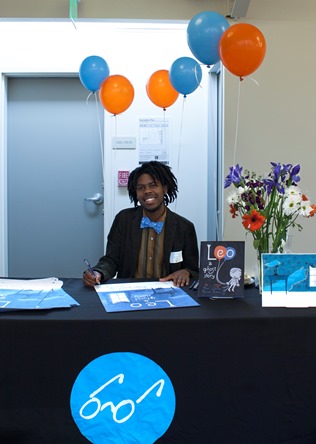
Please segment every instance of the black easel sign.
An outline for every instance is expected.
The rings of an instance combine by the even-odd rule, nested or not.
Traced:
[[[202,241],[200,251],[200,264],[199,281],[198,296],[212,298],[244,298],[244,261],[245,243],[242,241]]]

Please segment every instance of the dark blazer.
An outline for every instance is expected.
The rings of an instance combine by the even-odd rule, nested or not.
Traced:
[[[135,277],[142,234],[140,226],[141,219],[143,215],[143,209],[140,207],[124,209],[116,215],[109,233],[105,257],[101,257],[97,265],[92,268],[102,274],[104,280],[110,279],[117,274],[117,278],[131,278]],[[198,276],[198,251],[197,238],[194,225],[190,221],[166,208],[165,228],[164,237],[164,250],[163,267],[166,271],[166,275],[183,268],[187,269],[195,280]],[[170,254],[173,252],[182,252],[183,261],[176,263],[170,263]]]

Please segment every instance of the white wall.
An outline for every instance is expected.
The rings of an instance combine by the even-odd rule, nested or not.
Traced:
[[[111,146],[112,136],[138,136],[138,117],[161,117],[165,113],[150,101],[146,94],[145,85],[151,74],[160,69],[169,69],[174,60],[183,56],[192,56],[186,42],[186,24],[182,23],[157,27],[153,23],[142,30],[134,25],[130,27],[98,23],[87,29],[88,23],[77,23],[77,29],[69,22],[64,22],[57,31],[55,22],[34,23],[0,22],[0,41],[7,43],[0,46],[0,72],[4,74],[77,74],[82,60],[89,55],[98,55],[104,58],[110,66],[110,74],[122,74],[130,80],[135,89],[135,98],[130,108],[123,114],[114,118],[105,111],[105,189],[106,205],[105,226],[106,234],[116,212],[120,209],[131,205],[125,189],[116,187],[117,170],[131,170],[138,165],[138,150],[112,151]],[[179,196],[177,202],[171,208],[193,221],[196,227],[199,240],[205,240],[207,231],[206,209],[207,195],[207,136],[208,70],[203,66],[203,77],[201,86],[185,100],[180,96],[176,103],[165,112],[166,117],[171,117],[172,124],[171,166],[179,184]],[[0,212],[2,227],[5,222],[5,140],[1,145],[2,166],[1,175],[2,190]],[[3,239],[0,269],[4,270],[6,247]],[[5,112],[1,111],[0,120],[2,124],[1,132],[5,137]],[[3,105],[6,101],[4,88],[0,98]],[[87,106],[95,106],[94,99],[90,97]]]
[[[315,170],[316,108],[316,85],[315,81],[316,63],[316,47],[315,30],[316,2],[312,0],[291,1],[287,0],[251,0],[246,21],[256,26],[264,33],[267,45],[266,56],[262,65],[251,77],[258,82],[258,87],[253,81],[245,79],[239,86],[239,79],[227,72],[225,87],[225,107],[226,111],[225,122],[225,172],[233,164],[236,123],[236,114],[238,106],[238,89],[240,85],[240,94],[238,136],[236,154],[236,162],[248,169],[263,173],[268,171],[270,161],[285,163],[301,163],[301,187],[316,203]],[[316,228],[316,217],[309,219],[300,219],[304,228],[302,232],[293,231],[293,252],[316,252],[315,232]],[[228,212],[228,207],[226,203],[225,228],[225,239],[246,239],[240,219],[232,219]],[[246,247],[246,266],[251,273],[255,260],[255,255],[252,246],[252,236],[248,237]]]
[[[315,28],[316,0],[251,0],[246,18],[241,18],[239,22],[248,22],[259,27],[264,34],[267,42],[267,53],[262,66],[251,76],[258,82],[259,86],[247,79],[242,82],[241,87],[237,149],[237,161],[245,167],[258,171],[266,171],[271,160],[283,162],[302,163],[302,188],[316,201],[314,152],[316,136],[316,88],[315,83],[316,61],[316,49]],[[33,63],[40,69],[44,58],[48,69],[53,70],[59,65],[71,70],[77,70],[77,62],[95,48],[107,58],[105,52],[115,48],[113,41],[109,42],[107,35],[103,34],[101,38],[91,42],[77,34],[69,27],[69,35],[63,42],[73,42],[71,52],[67,44],[63,50],[49,42],[46,50],[42,40],[44,50]],[[239,79],[226,72],[225,91],[225,172],[232,163],[235,140],[238,85]],[[14,37],[6,32],[1,32],[0,57],[0,70],[22,63],[28,67],[28,53],[30,46],[23,30]],[[316,248],[314,235],[316,222],[315,218],[303,221],[303,232],[295,234],[293,240],[293,252],[315,252]],[[245,233],[239,220],[231,220],[226,206],[224,239],[245,239]],[[193,10],[197,3],[174,0],[179,12],[179,18],[189,19],[199,11]],[[207,9],[225,13],[224,9],[231,1],[221,1],[224,10],[217,9],[221,3],[210,0],[206,2],[198,2],[200,11]],[[250,237],[246,246],[246,266],[251,272],[255,259]],[[197,137],[200,132],[200,124],[194,126],[187,123],[184,127]],[[184,204],[183,187],[180,182],[181,192],[179,199],[179,213]],[[125,7],[125,17],[132,17],[135,12],[135,3],[131,3],[132,13]],[[200,198],[206,189],[196,186],[196,197]],[[200,177],[205,172],[204,157],[200,153],[202,167]],[[185,187],[191,187],[192,179],[188,180],[184,177]],[[102,17],[102,12],[92,12],[89,16]],[[37,47],[42,39],[37,39],[30,44]],[[197,112],[196,119],[205,118],[202,112]],[[69,58],[70,52],[75,54],[76,62]],[[29,16],[34,16],[28,4]],[[17,15],[21,14],[21,9],[17,8]],[[202,93],[204,101],[204,89],[197,93]],[[166,51],[165,45],[160,53]],[[125,47],[130,51],[128,42]],[[192,145],[199,148],[199,143]],[[194,153],[194,160],[198,157]]]

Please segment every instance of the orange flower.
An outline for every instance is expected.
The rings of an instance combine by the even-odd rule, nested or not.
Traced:
[[[260,229],[264,223],[266,218],[254,209],[253,209],[251,213],[250,214],[246,214],[242,216],[243,221],[242,223],[245,228],[245,229],[249,229],[251,231],[255,231]]]
[[[309,217],[313,217],[316,212],[316,205],[314,204],[312,204],[311,207],[312,207],[312,211],[310,211],[309,216]]]
[[[238,217],[238,207],[236,205],[230,204],[230,213],[232,214],[232,218],[234,218]]]

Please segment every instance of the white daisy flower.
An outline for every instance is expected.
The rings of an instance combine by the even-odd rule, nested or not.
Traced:
[[[309,216],[312,209],[311,205],[309,201],[302,201],[301,203],[301,207],[299,213],[300,215],[304,217],[308,217]]]
[[[299,188],[294,186],[291,186],[285,190],[284,196],[287,198],[287,197],[291,197],[291,199],[297,201],[295,202],[300,202],[302,198],[300,189]]]
[[[238,192],[235,191],[233,192],[229,195],[228,194],[227,201],[229,205],[234,204],[238,204],[240,201],[240,194],[239,196]]]
[[[300,210],[299,202],[297,200],[296,196],[292,196],[292,195],[290,196],[284,200],[283,204],[283,208],[284,212],[287,216],[289,216]]]
[[[236,190],[236,192],[240,195],[241,195],[246,192],[246,191],[250,188],[246,186],[244,187],[238,187]]]
[[[299,187],[292,185],[286,188],[285,189],[285,194],[287,195],[291,195],[300,194],[301,192],[299,188]]]

